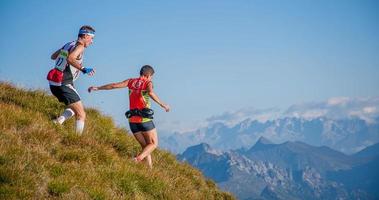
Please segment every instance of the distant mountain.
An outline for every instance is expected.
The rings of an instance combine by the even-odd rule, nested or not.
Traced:
[[[259,109],[248,107],[225,112],[217,115],[212,116],[204,120],[205,125],[196,128],[192,131],[182,132],[166,132],[160,139],[162,147],[175,153],[182,153],[187,147],[202,143],[208,143],[213,147],[218,149],[225,150],[244,148],[250,148],[262,135],[275,143],[282,143],[288,141],[299,141],[316,146],[327,146],[331,148],[342,152],[346,154],[352,154],[358,152],[366,147],[379,142],[379,96],[376,97],[360,97],[356,98],[342,97],[335,97],[319,102],[307,102],[293,105],[284,111],[277,108]]]
[[[334,171],[330,172],[328,175],[331,179],[342,183],[350,189],[354,190],[361,189],[367,191],[375,197],[379,197],[379,189],[378,191],[379,185],[379,143],[372,145],[353,155],[352,156],[358,164],[350,169]]]
[[[371,146],[370,146],[361,151],[360,151],[353,155],[358,158],[370,158],[379,157],[379,143],[376,144]]]
[[[254,152],[256,151],[265,150],[270,148],[276,146],[276,145],[266,138],[262,136],[257,140],[257,141],[255,145],[248,150],[247,152]],[[243,153],[243,150],[242,151]]]
[[[372,198],[379,199],[379,157],[375,157],[366,163],[356,166],[351,169],[345,170],[340,170],[328,173],[328,177],[332,180],[342,183],[344,186],[350,190],[358,191],[361,190],[365,191],[370,194]]]
[[[226,164],[228,160],[227,156],[212,149],[208,144],[203,143],[198,145],[188,148],[186,152],[183,153],[182,161],[186,161],[196,168],[201,169],[204,175],[211,178],[217,182],[221,182],[227,179],[228,175],[224,172],[227,168]],[[214,170],[216,168],[219,170]]]
[[[378,144],[367,148],[356,155],[349,156],[324,146],[320,147],[316,147],[302,142],[286,142],[279,144],[275,144],[266,138],[262,137],[249,149],[241,149],[222,152],[214,149],[209,145],[204,143],[189,148],[181,154],[177,156],[179,160],[185,161],[198,168],[208,177],[214,180],[222,188],[233,193],[240,199],[263,199],[267,200],[272,199],[374,199],[379,198],[379,194],[375,191],[378,185],[379,157],[363,160],[356,156],[370,152],[370,155],[375,154],[375,148]]]
[[[353,160],[348,156],[344,154],[337,151],[333,150],[326,146],[318,147],[312,146],[302,142],[287,142],[280,144],[276,144],[270,143],[267,138],[265,140],[262,136],[254,146],[245,152],[242,151],[243,155],[252,160],[259,160],[269,162],[284,168],[289,168],[292,170],[302,170],[308,166],[312,166],[320,172],[324,173],[323,172],[331,170],[345,169],[349,169],[353,164]]]
[[[244,148],[249,148],[262,136],[276,143],[281,143],[287,141],[298,141],[317,146],[327,146],[347,154],[351,154],[363,149],[375,143],[379,142],[379,118],[369,122],[359,118],[332,119],[321,117],[309,119],[293,117],[282,118],[263,122],[255,120],[247,119],[230,127],[226,123],[218,122],[197,130],[189,132],[173,134],[167,137],[161,138],[161,143],[162,147],[176,153],[183,152],[187,147],[202,143],[207,143],[216,149],[226,150]]]

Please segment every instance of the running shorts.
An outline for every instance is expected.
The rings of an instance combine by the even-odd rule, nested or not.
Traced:
[[[77,102],[81,100],[79,95],[74,87],[70,84],[68,85],[56,86],[50,85],[50,89],[52,93],[59,101],[64,103],[65,105],[69,105],[73,103]]]
[[[133,134],[135,134],[135,133],[143,131],[143,132],[148,131],[149,131],[155,128],[155,126],[153,122],[154,121],[150,121],[146,122],[140,123],[135,123],[129,122],[130,128]]]

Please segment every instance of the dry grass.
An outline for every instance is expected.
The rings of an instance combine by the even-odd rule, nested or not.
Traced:
[[[174,155],[162,150],[157,150],[153,153],[155,169],[150,170],[143,164],[135,164],[130,160],[140,149],[135,140],[123,129],[117,128],[110,117],[106,117],[93,109],[86,109],[88,118],[83,136],[77,136],[73,131],[74,122],[72,118],[62,126],[58,126],[51,123],[51,119],[59,115],[64,106],[51,96],[42,91],[29,91],[16,88],[8,83],[0,83],[0,199],[143,199],[234,199],[230,194],[220,191],[212,181],[208,180],[197,170],[188,165],[177,162]]]

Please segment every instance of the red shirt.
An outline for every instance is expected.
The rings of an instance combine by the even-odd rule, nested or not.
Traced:
[[[144,108],[150,108],[151,104],[150,102],[150,98],[148,92],[148,84],[152,82],[151,81],[141,77],[137,78],[135,78],[129,79],[128,84],[129,91],[129,95],[130,109],[137,109],[141,110]],[[143,118],[140,116],[131,116],[133,117],[129,118],[129,122],[136,123],[141,123],[151,121],[151,119],[147,118]]]

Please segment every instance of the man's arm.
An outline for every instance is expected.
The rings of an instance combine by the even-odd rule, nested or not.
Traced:
[[[148,85],[148,93],[151,98],[160,106],[167,112],[169,112],[170,108],[169,105],[166,104],[162,102],[161,101],[157,95],[155,93],[153,89],[153,85],[151,81]]]
[[[74,67],[78,69],[84,73],[85,74],[89,74],[87,75],[92,76],[95,74],[95,70],[91,68],[86,68],[81,65],[77,60],[76,58],[77,58],[83,53],[84,49],[85,48],[83,44],[79,43],[74,49],[73,51],[69,53],[67,60],[68,64],[69,64]]]
[[[56,59],[58,56],[61,50],[62,49],[59,49],[51,55],[51,59],[53,60],[57,60]]]
[[[68,64],[69,64],[74,67],[82,71],[84,67],[79,63],[76,59],[79,55],[83,53],[84,49],[84,45],[83,45],[79,43],[72,52],[69,53],[67,60]]]
[[[129,79],[123,81],[122,82],[112,83],[97,87],[96,86],[92,86],[88,88],[88,92],[90,92],[100,90],[110,90],[120,88],[124,88],[128,86]]]

